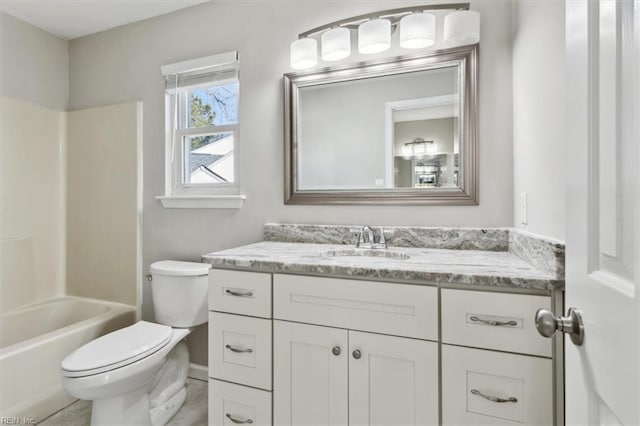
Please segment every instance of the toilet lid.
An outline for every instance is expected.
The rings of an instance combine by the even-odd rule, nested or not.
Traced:
[[[140,321],[130,326],[110,333],[96,339],[75,350],[63,360],[61,367],[64,375],[70,377],[80,377],[112,370],[134,362],[146,357],[162,348],[171,341],[172,327],[144,321]]]

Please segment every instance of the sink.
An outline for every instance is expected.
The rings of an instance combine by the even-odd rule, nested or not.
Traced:
[[[411,258],[406,254],[387,250],[377,249],[345,249],[343,250],[332,250],[324,253],[325,256],[332,257],[360,257],[381,258],[397,260],[407,260]]]

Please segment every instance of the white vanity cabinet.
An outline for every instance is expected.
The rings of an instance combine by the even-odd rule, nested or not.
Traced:
[[[363,280],[212,269],[210,274],[209,373],[209,423],[215,425],[235,425],[240,424],[289,426],[308,425],[542,425],[561,424],[556,396],[558,389],[553,357],[559,354],[550,339],[542,339],[532,323],[537,308],[554,309],[549,296],[454,288]]]
[[[438,355],[437,332],[438,314],[437,291],[435,287],[274,274],[274,424],[291,426],[308,424],[347,425],[425,425],[438,424]]]
[[[528,295],[449,289],[441,289],[442,369],[442,425],[554,425],[554,397],[552,351],[552,340],[541,337],[535,329],[534,316],[538,308],[551,309],[551,297]]]

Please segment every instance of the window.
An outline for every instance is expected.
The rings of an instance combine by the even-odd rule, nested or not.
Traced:
[[[240,188],[238,180],[239,104],[239,92],[238,59],[236,51],[164,66],[161,71],[165,78],[165,120],[166,124],[165,177],[165,196],[158,197],[165,207],[239,207],[244,197],[240,195]]]

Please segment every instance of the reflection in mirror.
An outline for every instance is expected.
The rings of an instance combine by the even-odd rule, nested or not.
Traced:
[[[285,77],[287,120],[287,153],[286,164],[289,169],[286,182],[287,202],[325,204],[344,203],[445,204],[477,204],[475,157],[477,66],[474,46],[446,55],[428,57],[425,62],[410,61],[387,64],[388,70],[365,65],[343,69],[328,69],[321,72],[290,74]]]

